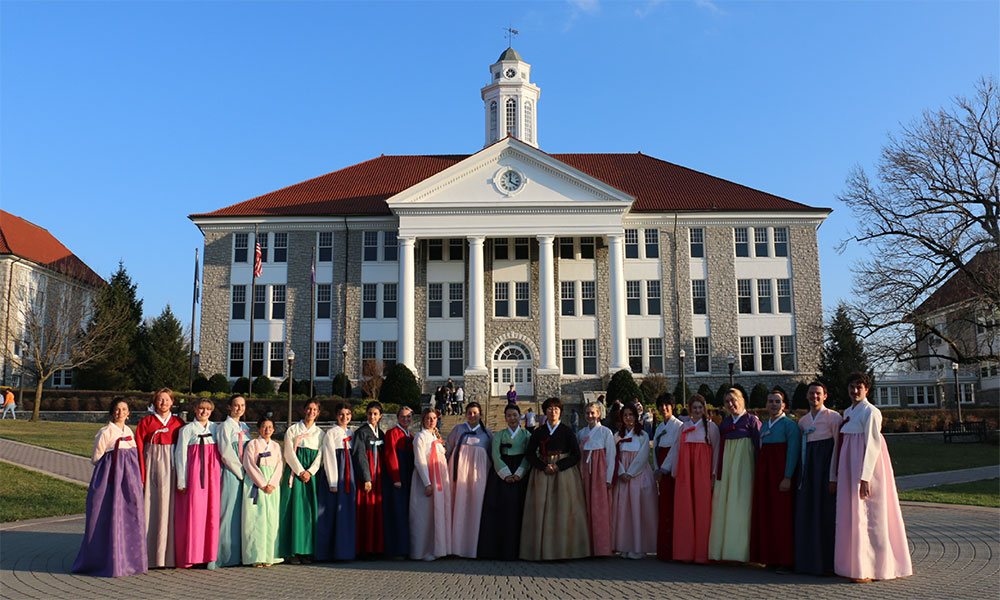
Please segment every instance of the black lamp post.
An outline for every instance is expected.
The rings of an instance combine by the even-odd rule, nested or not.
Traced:
[[[729,376],[729,385],[731,388],[734,384],[734,369],[735,359],[734,355],[730,353],[728,356],[727,360]]]
[[[962,418],[960,396],[960,388],[958,376],[958,372],[959,366],[957,362],[952,362],[951,367],[954,375],[955,387],[955,403],[957,408],[958,422],[960,425],[962,422]]]
[[[688,400],[687,395],[686,377],[685,368],[684,361],[685,363],[686,351],[682,348],[679,352],[679,359],[681,378],[681,395],[684,396],[683,402],[686,406]]]
[[[288,407],[287,424],[289,428],[292,423],[292,415],[293,407],[292,409],[293,397],[293,369],[295,354],[293,350],[290,347],[286,356],[288,364],[288,378],[287,380],[289,384],[288,391]]]
[[[342,392],[342,398],[346,400],[348,380],[348,377],[346,373],[348,348],[348,345],[345,343],[342,347],[343,362],[342,363],[342,371],[345,376],[343,381]]]

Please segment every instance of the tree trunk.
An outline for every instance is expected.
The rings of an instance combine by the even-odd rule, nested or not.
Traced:
[[[34,405],[32,415],[30,422],[35,422],[39,421],[39,414],[42,397],[43,385],[44,381],[40,377],[36,383]]]

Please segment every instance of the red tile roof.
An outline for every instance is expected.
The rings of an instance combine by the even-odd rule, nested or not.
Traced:
[[[385,200],[467,158],[470,155],[384,156],[379,157],[242,202],[208,213],[195,214],[190,217],[255,216],[374,216],[391,214]],[[636,198],[631,210],[638,212],[712,211],[787,211],[816,210],[809,206],[641,154],[605,154],[550,154],[552,158],[563,162]]]
[[[973,282],[967,272],[975,273],[981,282],[989,282],[992,286],[993,292],[997,291],[1000,275],[1000,250],[994,247],[979,251],[966,265],[966,270],[956,272],[938,288],[913,311],[913,315],[918,316],[974,298],[988,294],[989,290],[984,289],[979,284]]]
[[[106,284],[103,279],[45,229],[0,209],[0,255],[5,254],[14,255],[34,262],[53,270],[75,278],[91,285],[98,286]]]

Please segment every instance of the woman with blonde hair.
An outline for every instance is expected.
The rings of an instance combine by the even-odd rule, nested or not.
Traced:
[[[422,429],[414,438],[414,467],[409,508],[410,530],[410,555],[412,559],[429,561],[452,554],[451,485],[444,444],[437,431],[438,413],[429,407],[422,412]]]
[[[671,447],[666,460],[671,466],[671,474],[675,480],[675,492],[673,510],[673,532],[672,551],[673,559],[686,562],[707,563],[709,535],[712,510],[712,489],[716,474],[716,466],[719,450],[719,429],[708,417],[705,399],[697,393],[690,398],[688,405],[690,420],[684,424],[679,437],[679,442]]]
[[[750,557],[750,533],[755,464],[761,424],[758,418],[746,410],[744,394],[737,388],[731,388],[724,394],[724,404],[729,414],[722,420],[720,428],[719,463],[716,469],[717,482],[713,495],[711,530],[709,542],[709,560],[747,562]]]

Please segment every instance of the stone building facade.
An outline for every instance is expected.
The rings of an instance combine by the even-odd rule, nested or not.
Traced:
[[[513,382],[520,396],[581,398],[583,393],[603,389],[613,371],[630,368],[637,377],[662,372],[672,387],[683,371],[690,387],[705,383],[714,388],[729,379],[730,364],[744,387],[760,382],[788,387],[815,377],[822,345],[822,311],[816,229],[830,213],[640,154],[547,154],[537,147],[537,87],[529,81],[530,67],[510,48],[490,67],[491,83],[483,88],[486,146],[474,155],[383,156],[216,211],[190,216],[206,236],[201,358],[202,371],[235,377],[265,374],[278,381],[287,375],[283,357],[293,349],[295,378],[312,378],[319,393],[332,393],[332,376],[341,371],[357,382],[367,361],[407,364],[428,393],[451,377],[471,397],[502,396]],[[262,242],[261,275],[253,278],[254,245]],[[253,344],[249,344],[251,312],[254,316]]]

